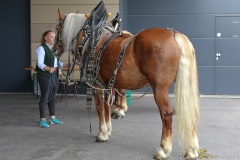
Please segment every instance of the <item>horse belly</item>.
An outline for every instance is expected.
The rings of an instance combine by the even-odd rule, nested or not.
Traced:
[[[127,89],[134,90],[142,88],[149,85],[149,84],[145,76],[139,71],[134,71],[130,69],[125,71],[123,70],[120,71],[122,72],[118,74],[116,79],[114,87],[115,86],[117,88]]]

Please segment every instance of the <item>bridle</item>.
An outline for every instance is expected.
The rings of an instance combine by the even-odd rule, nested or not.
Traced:
[[[62,43],[63,39],[62,40],[63,35],[62,31],[63,29],[63,25],[66,18],[66,15],[63,20],[60,20],[60,21],[56,27],[57,35],[55,40],[55,44],[54,45],[55,51],[54,53],[56,57],[60,58],[63,53],[63,47],[62,48],[63,41]],[[60,49],[61,47],[62,51],[59,51],[59,47]]]

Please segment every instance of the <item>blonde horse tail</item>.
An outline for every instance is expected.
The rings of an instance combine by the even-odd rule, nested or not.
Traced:
[[[181,53],[181,59],[180,57],[179,67],[176,79],[174,91],[175,95],[175,105],[177,124],[177,134],[180,139],[181,145],[186,145],[186,147],[193,147],[197,144],[198,146],[197,131],[199,116],[199,103],[198,80],[196,60],[194,48],[192,44],[186,36],[178,32],[177,31],[175,38],[179,46]]]

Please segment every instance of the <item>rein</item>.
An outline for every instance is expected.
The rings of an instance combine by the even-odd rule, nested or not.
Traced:
[[[120,93],[116,88],[115,91],[123,98],[129,99],[130,100],[134,100],[139,99],[143,97],[148,93],[151,88],[150,86],[147,91],[142,95],[138,97],[134,98],[128,98]],[[98,88],[97,87],[90,85],[90,84],[86,82],[86,84],[90,87],[91,87],[96,90],[99,90],[104,92],[105,91],[109,91],[112,89]]]

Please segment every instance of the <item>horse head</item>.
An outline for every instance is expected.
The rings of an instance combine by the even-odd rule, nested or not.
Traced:
[[[74,56],[76,56],[77,52],[77,42],[79,34],[80,31],[86,20],[85,14],[74,13],[64,14],[58,7],[58,13],[59,17],[56,23],[55,28],[56,36],[55,45],[56,51],[55,53],[57,57],[61,57],[62,54],[67,53],[69,54],[70,53]]]
[[[56,37],[55,42],[53,49],[53,50],[55,54],[55,56],[59,57],[59,59],[62,55],[64,51],[63,49],[62,34],[63,24],[65,17],[65,15],[61,12],[59,8],[58,7],[58,11],[59,17],[56,23],[55,28]]]
[[[91,14],[82,14],[74,13],[64,14],[58,7],[58,13],[59,17],[56,23],[55,27],[56,33],[56,37],[55,46],[56,50],[55,55],[58,57],[60,57],[65,53],[71,54],[79,64],[85,64],[86,54],[84,53],[89,53],[92,48],[96,47],[96,36],[101,36],[101,33],[100,33],[103,29],[107,22],[107,18],[112,15],[110,14],[112,13],[107,13],[103,2],[102,1],[92,10]]]

